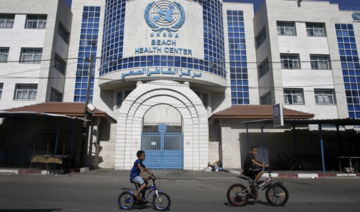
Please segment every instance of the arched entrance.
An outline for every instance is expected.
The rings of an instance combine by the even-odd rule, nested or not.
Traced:
[[[147,111],[157,105],[168,105],[174,107],[180,113],[182,118],[183,148],[183,169],[192,170],[200,170],[207,164],[209,151],[208,134],[208,125],[207,114],[203,105],[199,98],[189,87],[188,83],[181,84],[176,82],[170,81],[160,80],[143,84],[139,82],[137,87],[125,100],[118,114],[117,132],[115,158],[115,169],[124,169],[128,170],[132,168],[133,162],[137,159],[136,152],[141,149],[142,130],[143,120]]]

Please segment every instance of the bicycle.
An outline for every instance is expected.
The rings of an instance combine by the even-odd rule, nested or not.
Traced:
[[[271,171],[269,167],[268,168],[269,178],[266,178],[258,182],[258,186],[253,186],[252,183],[252,179],[251,179],[243,173],[243,176],[237,177],[248,181],[249,184],[248,188],[241,184],[234,184],[230,186],[226,194],[228,200],[231,205],[236,206],[245,206],[249,199],[257,199],[259,192],[257,191],[263,187],[262,191],[263,190],[267,189],[265,193],[266,198],[269,204],[273,206],[284,206],[288,200],[289,196],[289,191],[284,187],[282,182],[274,181],[271,176]]]
[[[148,177],[153,181],[153,185],[145,187],[143,191],[142,192],[142,197],[140,200],[138,199],[134,196],[134,192],[130,191],[130,189],[123,188],[123,192],[119,195],[118,202],[119,205],[121,209],[128,210],[132,210],[135,205],[139,205],[142,206],[143,204],[143,200],[146,200],[154,190],[156,192],[153,196],[153,201],[154,209],[161,211],[163,211],[169,209],[171,204],[171,200],[169,196],[169,195],[162,191],[159,191],[155,183],[156,179],[154,175]],[[139,185],[135,183],[130,180],[131,184],[135,184],[136,190],[138,190],[140,185]],[[147,197],[144,197],[147,190],[148,191],[149,189],[149,191],[146,196]]]

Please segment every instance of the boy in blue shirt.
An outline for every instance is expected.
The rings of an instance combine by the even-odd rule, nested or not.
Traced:
[[[134,194],[134,195],[137,199],[141,200],[139,194],[146,186],[146,184],[143,179],[139,176],[140,174],[141,173],[145,179],[145,180],[149,180],[149,178],[147,176],[146,177],[142,168],[144,168],[145,171],[149,173],[149,175],[153,175],[143,164],[142,162],[145,160],[145,152],[141,150],[137,152],[138,161],[137,159],[134,163],[133,169],[132,167],[130,174],[130,179],[131,181],[140,185],[139,189]]]

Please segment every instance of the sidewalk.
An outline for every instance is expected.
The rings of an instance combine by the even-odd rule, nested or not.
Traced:
[[[15,175],[36,175],[59,174],[68,174],[70,173],[75,176],[78,175],[88,175],[96,177],[128,177],[130,174],[130,170],[99,169],[95,169],[92,167],[86,167],[73,169],[59,170],[49,170],[51,171],[32,169],[31,172],[29,168],[10,168],[0,167],[0,174]],[[166,179],[206,178],[231,178],[241,175],[242,170],[238,169],[234,169],[217,172],[210,172],[187,170],[162,169],[158,170],[152,168],[151,170],[157,178]],[[353,174],[349,173],[335,172],[329,171],[324,174],[320,171],[274,171],[270,175],[274,178],[299,178],[308,179],[330,177],[360,177],[360,173],[355,173]],[[266,171],[263,176],[265,177],[269,175]]]
[[[0,175],[39,175],[58,174],[78,173],[90,172],[89,171],[95,169],[92,167],[87,167],[77,168],[58,170],[46,170],[35,168],[34,168],[30,170],[30,168],[18,167],[0,167]]]
[[[271,176],[275,178],[277,177],[284,178],[297,178],[310,179],[314,178],[333,177],[360,177],[360,173],[348,173],[336,171],[327,171],[324,175],[322,171],[300,171],[296,170],[294,171],[272,171]],[[242,169],[237,169],[235,170],[224,170],[230,174],[239,175],[242,173]],[[262,176],[268,176],[269,174],[265,171],[264,175]]]

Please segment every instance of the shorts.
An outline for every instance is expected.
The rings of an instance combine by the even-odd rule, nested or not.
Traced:
[[[254,170],[244,170],[244,174],[249,177],[253,180],[255,179],[256,175],[264,171],[261,169],[256,169]]]
[[[138,184],[141,185],[145,183],[143,179],[139,176],[138,176],[133,179],[132,180],[133,182]]]

